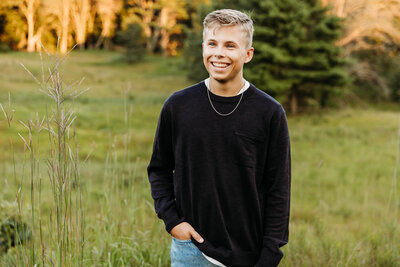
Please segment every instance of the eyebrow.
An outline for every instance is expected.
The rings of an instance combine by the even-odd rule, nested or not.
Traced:
[[[217,40],[210,38],[212,39],[207,39],[206,42],[219,42]],[[237,42],[230,40],[223,42],[226,43],[231,43],[237,45]]]

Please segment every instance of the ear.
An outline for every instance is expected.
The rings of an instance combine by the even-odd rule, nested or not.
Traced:
[[[253,57],[254,53],[254,49],[255,48],[251,47],[247,50],[246,54],[245,63],[246,63],[250,62]]]

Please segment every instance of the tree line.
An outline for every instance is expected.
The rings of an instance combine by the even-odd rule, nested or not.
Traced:
[[[189,15],[195,5],[202,3],[202,1],[170,0],[61,0],[57,1],[51,0],[1,0],[0,5],[0,42],[7,45],[14,50],[37,51],[41,49],[41,43],[55,47],[59,36],[59,52],[64,53],[76,43],[81,48],[100,48],[109,49],[118,31],[127,29],[129,24],[136,23],[140,25],[146,38],[145,45],[148,52],[153,53],[158,50],[167,55],[175,55],[182,45],[183,28],[189,21]]]
[[[36,51],[40,49],[40,42],[55,45],[60,36],[60,50],[65,51],[76,43],[83,48],[110,48],[111,42],[119,30],[126,29],[128,24],[135,22],[141,26],[147,39],[145,44],[147,51],[154,52],[158,49],[164,53],[173,55],[182,49],[185,36],[184,28],[192,28],[195,15],[204,5],[235,6],[243,6],[240,1],[206,0],[63,0],[56,1],[49,0],[1,0],[0,5],[0,42],[7,45],[14,50]],[[400,43],[400,30],[398,26],[400,10],[400,0],[318,0],[322,6],[329,6],[327,13],[343,19],[343,32],[336,44],[344,48],[347,53],[357,50],[370,48],[379,49],[397,49]],[[250,11],[255,11],[249,4]]]
[[[362,98],[400,101],[400,61],[397,56],[400,46],[400,0],[228,0],[58,0],[2,0],[0,4],[0,50],[5,47],[14,50],[36,51],[41,49],[41,43],[54,48],[58,46],[61,53],[65,53],[75,43],[82,49],[116,49],[120,47],[126,51],[126,61],[131,62],[139,61],[146,53],[161,53],[165,55],[176,55],[183,54],[186,73],[190,79],[198,80],[206,76],[201,57],[202,21],[205,15],[213,9],[224,8],[234,8],[249,13],[255,20],[254,46],[256,50],[255,57],[245,69],[245,76],[252,82],[265,90],[287,106],[293,114],[306,107],[322,107]]]

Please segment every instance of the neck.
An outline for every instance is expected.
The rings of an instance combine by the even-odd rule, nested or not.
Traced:
[[[228,82],[223,82],[216,80],[211,77],[210,78],[210,88],[211,92],[217,95],[222,96],[228,97],[232,96],[236,96],[244,85],[244,81],[243,76],[239,75],[238,76],[238,77],[233,80],[227,81]]]

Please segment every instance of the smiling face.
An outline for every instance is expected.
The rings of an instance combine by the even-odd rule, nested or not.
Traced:
[[[235,83],[242,84],[243,76],[243,65],[251,60],[253,55],[254,49],[248,45],[248,41],[244,32],[240,26],[234,25],[236,26],[216,26],[205,29],[203,41],[203,62],[210,76],[210,79],[222,84],[230,83],[237,84]]]

